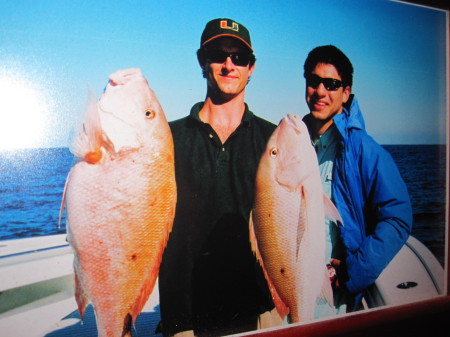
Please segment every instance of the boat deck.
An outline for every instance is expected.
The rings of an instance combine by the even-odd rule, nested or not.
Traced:
[[[94,312],[91,304],[87,309],[83,321],[80,320],[74,295],[73,278],[73,255],[64,234],[0,242],[0,336],[29,337],[98,336]],[[442,296],[446,289],[444,269],[426,247],[411,236],[408,241],[375,282],[372,292],[366,296],[366,308],[406,304]],[[159,291],[157,284],[138,319],[131,334],[138,337],[159,336],[155,331],[160,320],[159,301]]]
[[[78,312],[73,289],[73,257],[71,249],[65,240],[65,234],[0,242],[0,332],[2,336],[29,337],[98,336],[93,308],[89,304],[82,322]],[[138,319],[132,335],[141,337],[156,336],[155,331],[160,319],[158,289],[157,285]]]
[[[83,321],[81,321],[77,310],[76,309],[66,316],[59,320],[51,324],[37,336],[54,337],[71,337],[76,336],[95,337],[98,335],[93,308],[90,304],[86,311]],[[160,319],[159,309],[159,305],[154,299],[150,298],[143,311],[138,317],[134,328],[132,332],[133,336],[145,337],[154,336],[163,336],[155,333],[158,324]],[[76,306],[74,299],[72,297],[72,304]],[[1,327],[0,331],[4,331]],[[9,335],[13,337],[17,335]],[[21,335],[24,336],[31,336],[29,335]]]

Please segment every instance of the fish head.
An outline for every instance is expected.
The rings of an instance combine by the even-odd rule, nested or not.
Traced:
[[[168,129],[167,120],[156,96],[149,86],[148,82],[139,69],[135,68],[120,70],[110,75],[108,83],[103,94],[98,103],[98,108],[101,126],[105,141],[109,146],[108,151],[117,153],[124,150],[135,149],[142,147],[149,140],[159,135],[159,138],[163,138]]]
[[[289,114],[283,118],[271,136],[267,144],[266,150],[260,162],[261,170],[266,171],[276,183],[291,191],[299,190],[304,180],[308,177],[312,167],[317,164],[317,159],[313,148],[311,142],[308,130],[306,126],[299,116]]]

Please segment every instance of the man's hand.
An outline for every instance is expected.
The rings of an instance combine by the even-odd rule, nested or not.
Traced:
[[[330,274],[330,279],[333,288],[339,288],[340,284],[339,283],[339,273],[341,261],[337,259],[332,258],[331,260],[330,258],[330,263],[328,266],[328,270]]]

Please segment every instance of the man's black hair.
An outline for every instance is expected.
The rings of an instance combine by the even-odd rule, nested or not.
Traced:
[[[336,47],[332,45],[327,45],[314,48],[309,54],[304,64],[304,77],[312,73],[312,72],[319,63],[329,64],[333,65],[336,69],[342,80],[344,86],[352,86],[353,80],[353,68],[352,64],[346,55],[340,50]]]

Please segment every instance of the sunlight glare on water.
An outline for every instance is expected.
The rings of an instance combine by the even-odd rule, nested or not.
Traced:
[[[15,76],[8,75],[4,76],[0,74],[0,151],[17,149],[22,148],[32,148],[39,147],[43,138],[44,139],[47,120],[48,103],[43,94],[35,85],[17,75]]]

